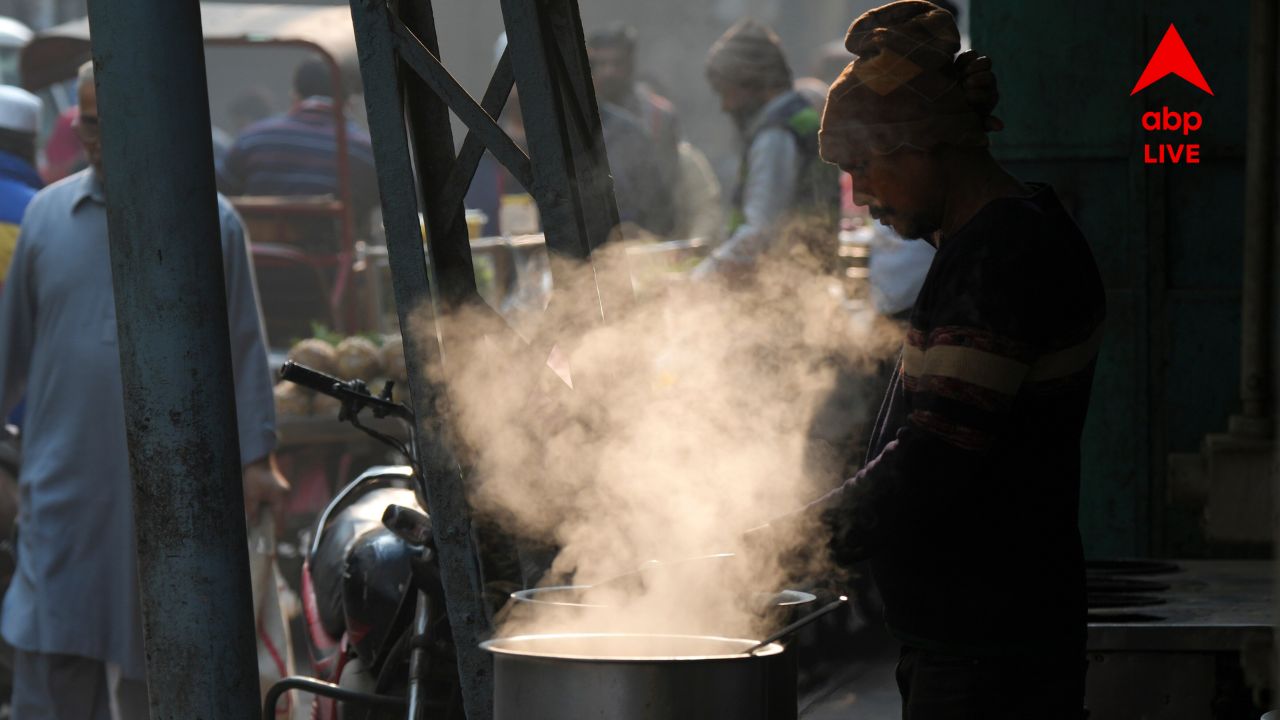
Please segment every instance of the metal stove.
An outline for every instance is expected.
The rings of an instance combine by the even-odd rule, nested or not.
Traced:
[[[1093,561],[1088,566],[1089,605],[1087,701],[1091,720],[1190,720],[1258,718],[1264,709],[1257,706],[1269,681],[1269,662],[1273,645],[1273,562],[1212,560],[1162,561]]]

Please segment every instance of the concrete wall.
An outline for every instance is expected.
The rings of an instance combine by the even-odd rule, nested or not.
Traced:
[[[1248,2],[1209,6],[1194,0],[1146,0],[1138,2],[1015,3],[975,0],[972,26],[973,46],[993,56],[1002,94],[998,112],[1009,128],[994,137],[994,152],[1021,177],[1052,182],[1069,202],[1095,251],[1108,289],[1109,320],[1084,441],[1082,528],[1092,555],[1183,554],[1194,551],[1200,518],[1166,503],[1166,462],[1170,452],[1195,451],[1206,433],[1225,430],[1228,415],[1238,410],[1240,303],[1243,226],[1246,49]],[[1166,107],[1203,113],[1204,127],[1191,141],[1203,145],[1203,163],[1192,166],[1145,165],[1142,145],[1149,140],[1138,124],[1143,111]],[[1165,78],[1132,98],[1130,92],[1170,23],[1175,23],[1215,93],[1210,97],[1178,78]]]

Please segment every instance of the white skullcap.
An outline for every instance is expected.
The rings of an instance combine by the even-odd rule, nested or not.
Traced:
[[[34,134],[37,133],[42,106],[42,102],[38,97],[27,91],[17,87],[5,85],[0,85],[0,129]]]
[[[23,48],[33,37],[33,31],[22,23],[10,17],[0,17],[0,48]]]

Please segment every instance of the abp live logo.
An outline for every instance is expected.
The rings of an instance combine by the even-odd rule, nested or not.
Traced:
[[[1198,164],[1200,160],[1200,144],[1184,142],[1203,127],[1203,118],[1198,111],[1180,112],[1164,106],[1160,111],[1143,112],[1140,122],[1142,128],[1149,134],[1156,132],[1180,132],[1184,143],[1162,142],[1144,144],[1144,162],[1148,164]],[[1171,24],[1131,92],[1131,97],[1167,75],[1176,75],[1208,94],[1214,94],[1175,27]]]

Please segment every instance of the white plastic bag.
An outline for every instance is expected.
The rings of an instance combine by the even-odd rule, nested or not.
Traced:
[[[276,561],[275,527],[271,512],[264,511],[259,514],[259,521],[249,529],[249,552],[258,654],[261,696],[263,700],[272,685],[287,676],[294,674],[294,663],[290,633],[288,605],[291,594],[280,573]],[[276,707],[276,719],[281,720],[308,718],[309,714],[297,692],[290,692],[282,696]]]
[[[869,278],[871,285],[871,295],[877,311],[884,315],[891,316],[910,308],[914,305],[936,253],[935,248],[927,242],[920,240],[904,240],[890,229],[879,226],[871,243],[869,263]]]

